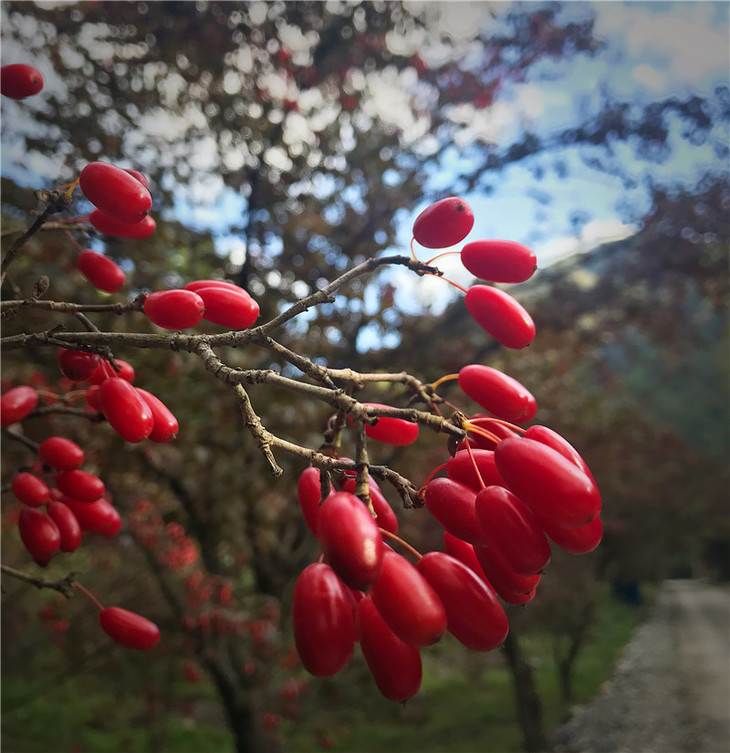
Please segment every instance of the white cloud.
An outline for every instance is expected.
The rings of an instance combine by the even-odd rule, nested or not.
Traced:
[[[637,226],[633,224],[627,224],[618,220],[611,219],[607,220],[596,220],[585,224],[579,236],[570,235],[558,238],[543,243],[535,244],[533,249],[537,256],[539,267],[543,268],[570,255],[585,253],[606,242],[617,241],[628,237],[637,232]]]

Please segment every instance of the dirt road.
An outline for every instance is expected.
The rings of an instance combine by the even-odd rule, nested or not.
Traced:
[[[730,753],[730,588],[696,581],[667,581],[662,587],[651,619],[640,628],[622,654],[615,674],[593,701],[578,711],[570,721],[556,733],[555,742],[558,753]]]

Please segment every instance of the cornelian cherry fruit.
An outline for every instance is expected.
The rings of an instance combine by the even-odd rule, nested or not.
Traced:
[[[119,607],[107,607],[100,612],[99,621],[102,628],[113,640],[127,647],[144,651],[152,649],[160,640],[160,631],[156,624],[141,615]]]
[[[419,244],[427,248],[445,248],[458,243],[464,239],[472,229],[474,222],[474,216],[470,207],[463,199],[456,197],[450,197],[439,201],[426,208],[417,216],[413,226],[413,235]]]
[[[444,528],[455,536],[473,544],[482,545],[486,542],[475,512],[476,492],[467,486],[449,478],[439,477],[429,482],[424,495],[425,506],[433,516]]]
[[[43,89],[44,83],[43,77],[39,70],[28,64],[10,64],[0,67],[0,93],[12,99],[20,100],[39,93]]]
[[[375,479],[369,478],[369,491],[371,503],[375,514],[375,519],[377,526],[397,535],[399,526],[397,518],[392,508],[380,489]],[[343,485],[343,490],[354,494],[356,486],[356,478],[348,478]]]
[[[373,584],[380,574],[382,566],[384,547],[381,535],[374,519],[368,509],[360,499],[347,492],[336,492],[328,497],[320,506],[317,526],[319,539],[326,559],[341,580],[353,588],[362,590]]]
[[[416,568],[435,590],[444,606],[448,617],[448,630],[464,645],[473,650],[482,651],[490,651],[502,643],[506,637],[509,629],[508,619],[494,591],[471,569],[456,558],[441,552],[429,552],[418,561]]]
[[[305,568],[299,576],[295,585],[292,604],[292,621],[297,652],[305,669],[315,676],[332,676],[347,665],[353,654],[355,639],[355,624],[353,610],[348,590],[329,565],[322,563],[314,563]]]
[[[203,279],[190,282],[185,285],[183,289],[195,292],[204,288],[213,288],[217,287],[230,290],[240,294],[249,294],[241,287],[228,281],[209,279]]]
[[[534,415],[536,408],[536,401],[529,391],[518,381],[497,369],[482,364],[470,364],[460,369],[458,378],[459,384],[464,393],[496,417],[510,422],[529,421]]]
[[[386,546],[381,574],[371,587],[371,595],[380,615],[399,638],[408,644],[417,648],[423,647],[437,642],[447,630],[447,615],[443,605],[436,592],[420,572],[405,558]]]
[[[448,478],[472,489],[475,493],[480,491],[484,486],[497,485],[504,485],[495,463],[493,451],[476,448],[471,450],[471,454],[468,450],[460,450],[451,458],[447,462],[445,468]]]
[[[98,367],[88,380],[91,385],[99,385],[114,375],[131,383],[134,381],[136,374],[134,368],[127,362],[120,359],[114,359],[114,361],[119,368],[117,372],[112,365],[105,362],[100,362]]]
[[[74,351],[63,348],[59,348],[57,352],[57,364],[62,374],[67,378],[74,382],[86,381],[94,372],[97,368],[99,363],[99,357],[92,353],[81,351]]]
[[[137,179],[126,170],[104,162],[97,161],[90,163],[84,167],[79,176],[81,190],[89,201],[107,215],[122,222],[134,224],[144,219],[151,209],[151,197],[147,188]]]
[[[397,446],[406,446],[412,444],[418,438],[419,430],[418,424],[403,419],[392,417],[378,417],[377,423],[373,425],[365,425],[365,431],[366,435],[373,440]],[[391,406],[375,403],[363,403],[363,405],[375,408],[386,408]]]
[[[11,483],[11,488],[15,496],[24,504],[34,507],[40,507],[48,501],[50,492],[49,488],[45,482],[33,474],[28,472],[21,472],[14,476]]]
[[[91,503],[79,501],[64,495],[60,499],[74,514],[82,530],[107,536],[113,536],[120,530],[122,522],[119,513],[106,498],[102,497]]]
[[[422,664],[419,649],[404,642],[396,635],[381,616],[370,595],[366,595],[357,603],[356,624],[361,650],[375,682],[381,694],[392,702],[404,702],[416,694],[420,687],[422,679]]]
[[[178,330],[195,326],[202,320],[205,309],[205,305],[202,298],[191,290],[175,289],[153,292],[144,300],[144,311],[148,318],[156,325],[166,329]]]
[[[460,256],[462,262],[465,267],[474,277],[484,280],[499,283],[517,283],[525,281],[531,277],[537,268],[536,256],[530,249],[523,245],[512,241],[502,240],[480,240],[468,243],[462,248]]]
[[[152,430],[148,437],[151,441],[159,443],[166,443],[175,439],[179,429],[179,425],[177,420],[173,414],[161,400],[151,393],[138,387],[137,391],[141,396],[149,408],[152,414],[154,425]]]
[[[57,525],[45,512],[24,504],[21,509],[18,521],[19,532],[25,548],[38,564],[45,566],[54,554],[58,551],[61,541],[61,536]]]
[[[30,386],[23,385],[12,388],[3,394],[0,398],[0,425],[7,426],[23,420],[36,406],[38,402],[38,393]]]
[[[299,477],[297,491],[300,508],[305,521],[310,531],[317,537],[319,511],[321,496],[320,470],[312,465],[303,470]]]
[[[63,494],[73,498],[81,502],[91,503],[102,497],[105,491],[105,486],[102,480],[96,476],[88,472],[76,469],[77,470],[60,471],[56,474],[55,481],[56,486]]]
[[[43,463],[57,470],[76,470],[84,461],[84,453],[81,447],[71,440],[64,437],[56,436],[48,438],[42,442],[39,447],[39,457]]]
[[[156,229],[156,223],[154,219],[148,215],[138,222],[134,224],[130,224],[117,219],[106,214],[97,208],[90,213],[88,219],[91,225],[100,233],[112,236],[139,239],[144,239],[149,237]]]
[[[496,340],[507,348],[520,349],[529,345],[533,340],[536,332],[534,323],[529,314],[519,302],[507,293],[493,286],[475,285],[468,289],[465,299],[466,306],[472,318]]]
[[[142,396],[131,383],[124,379],[115,377],[107,379],[100,385],[99,394],[99,399],[101,410],[108,422],[120,437],[129,443],[137,443],[148,437],[153,432],[155,420],[152,411]]]
[[[81,545],[83,533],[80,525],[76,517],[69,507],[60,501],[50,500],[47,506],[47,513],[57,526],[60,534],[60,550],[64,552],[73,552]]]
[[[77,265],[80,272],[99,290],[110,293],[116,292],[124,285],[126,278],[122,269],[109,257],[91,250],[85,250],[78,256]]]
[[[219,286],[197,288],[194,292],[203,300],[205,308],[203,318],[213,323],[232,329],[244,329],[253,325],[259,315],[259,305],[244,289],[234,290]]]
[[[595,549],[602,539],[603,525],[600,516],[596,516],[591,522],[584,526],[577,528],[564,528],[557,525],[552,521],[545,519],[542,523],[546,535],[559,547],[572,554],[585,554]]]

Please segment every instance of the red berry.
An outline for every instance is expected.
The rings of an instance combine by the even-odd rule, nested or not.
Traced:
[[[136,375],[133,367],[127,362],[120,359],[115,359],[115,362],[119,368],[119,371],[116,371],[113,366],[101,361],[98,367],[88,380],[91,385],[98,385],[110,378],[112,374],[131,383],[134,381]]]
[[[100,612],[99,621],[102,628],[113,640],[127,647],[140,650],[150,650],[160,641],[160,631],[155,623],[136,613],[117,607],[107,607]]]
[[[75,515],[82,530],[109,536],[115,535],[121,529],[121,518],[117,510],[103,497],[91,503],[81,502],[64,495],[60,499]]]
[[[154,442],[163,443],[169,442],[175,439],[179,428],[178,421],[172,413],[162,401],[151,393],[138,387],[136,391],[140,394],[152,413],[154,424],[152,431],[149,435],[149,439]]]
[[[504,641],[509,629],[508,619],[494,591],[466,565],[448,554],[440,552],[429,552],[420,559],[416,566],[418,570],[435,590],[444,605],[448,618],[448,630],[464,645],[473,650],[482,651],[491,651]]]
[[[539,425],[533,425],[528,428],[524,435],[525,438],[531,439],[541,442],[555,450],[576,464],[589,478],[593,479],[593,476],[586,462],[574,447],[558,433],[548,427]]]
[[[71,440],[58,436],[48,438],[41,443],[39,447],[39,455],[42,462],[51,467],[58,470],[73,470],[79,467],[84,461],[84,453],[80,446]]]
[[[122,269],[110,258],[94,251],[86,250],[79,255],[77,265],[82,274],[99,290],[111,293],[117,292],[125,283],[125,275]]]
[[[198,280],[187,283],[184,287],[185,290],[196,292],[201,289],[218,287],[230,290],[240,294],[249,294],[243,288],[230,282],[221,280],[204,279],[202,280]]]
[[[318,521],[321,496],[320,475],[320,470],[315,467],[311,466],[303,470],[299,478],[297,491],[299,504],[306,523],[310,531],[317,537]]]
[[[133,177],[139,182],[146,188],[148,188],[149,184],[147,179],[144,174],[136,170],[132,169],[125,169],[125,172],[129,173]]]
[[[96,161],[85,166],[80,175],[80,187],[87,199],[105,214],[122,222],[133,224],[140,222],[151,210],[151,197],[147,188],[126,170],[104,162]]]
[[[504,240],[481,240],[468,243],[461,249],[461,260],[466,269],[479,279],[499,283],[518,283],[529,279],[537,268],[536,255],[529,248],[516,242]]]
[[[373,440],[397,446],[406,446],[411,444],[418,438],[419,430],[418,424],[403,419],[391,417],[378,417],[377,423],[373,425],[365,425],[365,431],[366,435]],[[363,403],[363,405],[375,408],[388,408],[389,406],[377,403]]]
[[[515,572],[498,552],[490,547],[474,547],[474,551],[481,568],[487,580],[501,598],[510,603],[523,603],[523,595],[533,593],[540,580],[540,575],[522,576]]]
[[[62,374],[67,378],[74,382],[86,381],[97,370],[99,363],[99,358],[96,354],[80,351],[74,351],[63,348],[59,348],[57,352],[57,363]]]
[[[12,99],[21,100],[38,93],[43,89],[44,81],[41,73],[35,67],[25,64],[11,64],[0,67],[0,93]]]
[[[464,485],[445,477],[439,477],[432,480],[426,488],[424,499],[425,505],[434,518],[448,531],[459,538],[474,544],[482,545],[485,543],[484,534],[476,517],[475,509],[476,495],[475,491]]]
[[[38,507],[46,503],[49,498],[50,490],[43,480],[31,473],[27,472],[22,472],[15,475],[12,480],[11,485],[12,490],[18,500],[27,505],[34,507]]]
[[[320,506],[318,522],[318,535],[324,554],[332,568],[345,583],[353,588],[363,590],[376,581],[381,572],[384,547],[381,535],[373,517],[360,499],[346,492],[336,492],[328,497]]]
[[[489,585],[488,581],[475,554],[475,548],[467,542],[460,539],[447,531],[444,531],[443,537],[444,549],[447,554],[457,559],[468,567],[481,579]]]
[[[68,496],[81,502],[90,503],[95,501],[101,497],[105,491],[105,486],[102,480],[90,473],[84,471],[78,470],[60,471],[56,474],[55,480],[56,486],[63,494]]]
[[[520,349],[529,345],[535,337],[535,325],[529,314],[512,296],[493,286],[475,285],[468,289],[465,300],[468,311],[478,324],[504,346],[514,349]]]
[[[82,529],[76,517],[69,507],[60,501],[50,500],[47,506],[47,511],[49,516],[55,523],[58,528],[60,535],[60,551],[69,552],[75,551],[81,544],[82,540]]]
[[[510,422],[530,420],[534,415],[536,404],[533,396],[523,385],[513,378],[502,372],[489,366],[477,364],[471,364],[462,368],[459,372],[459,384],[464,393],[473,400],[480,404],[483,408],[499,418]]]
[[[13,424],[22,420],[36,407],[39,398],[36,390],[29,386],[24,385],[12,388],[3,394],[0,398],[0,425],[5,426]]]
[[[203,300],[205,307],[203,318],[213,323],[232,329],[244,329],[253,325],[259,315],[259,307],[255,300],[244,290],[240,288],[240,292],[222,287],[216,286],[214,287],[203,287],[195,291]]]
[[[96,230],[107,235],[140,239],[148,238],[152,234],[156,228],[156,222],[151,216],[147,216],[139,222],[132,224],[126,223],[109,216],[100,210],[96,209],[91,212],[89,216],[89,221]]]
[[[464,239],[472,229],[474,222],[474,218],[471,208],[463,199],[452,197],[434,203],[421,212],[415,220],[413,228],[413,234],[418,243],[428,248],[444,248],[458,243]]]
[[[109,378],[100,385],[99,400],[102,412],[109,423],[119,436],[126,441],[132,443],[138,443],[150,435],[154,428],[154,418],[151,410],[140,393],[127,380],[120,378]]]
[[[484,532],[487,546],[499,552],[513,570],[521,575],[530,576],[543,570],[550,560],[551,552],[549,543],[538,520],[528,507],[515,495],[501,486],[489,486],[477,494],[476,503],[476,514]]]
[[[145,313],[154,324],[167,329],[184,329],[195,326],[202,320],[205,309],[205,305],[201,297],[191,290],[166,290],[152,293],[145,299],[144,306]]]
[[[355,641],[355,626],[352,605],[346,588],[329,565],[318,563],[307,566],[299,576],[294,589],[292,605],[292,619],[296,648],[303,665],[311,674],[318,676],[332,676],[347,665],[352,655]]]
[[[85,390],[85,401],[87,406],[92,410],[98,413],[101,412],[101,408],[99,400],[99,385],[92,385]]]
[[[543,528],[548,537],[559,547],[572,554],[585,554],[595,549],[602,539],[603,527],[600,516],[596,516],[590,523],[579,528],[563,528],[548,520],[542,521]]]
[[[371,597],[367,595],[358,602],[356,615],[357,627],[361,649],[376,684],[382,695],[394,702],[403,702],[415,695],[420,688],[422,677],[422,664],[419,650],[401,640],[388,626],[379,613]]]
[[[19,532],[25,548],[38,563],[44,566],[58,550],[61,542],[61,536],[58,528],[54,521],[44,512],[24,504],[20,511],[18,522]]]
[[[505,485],[497,470],[493,451],[476,448],[471,450],[471,454],[466,450],[460,450],[447,462],[445,468],[448,478],[472,489],[475,493],[480,491],[484,486],[499,485]],[[479,472],[479,478],[477,474],[477,468]]]
[[[417,648],[433,644],[443,636],[447,627],[447,618],[446,611],[437,594],[420,572],[406,559],[391,549],[385,548],[381,574],[372,586],[371,595],[380,615],[399,638],[408,644]]]
[[[573,462],[552,448],[535,440],[522,438],[508,438],[499,443],[495,451],[495,459],[498,469],[508,488],[518,496],[541,520],[547,519],[564,528],[576,528],[586,525],[601,511],[601,497],[594,481]]]
[[[382,528],[392,533],[397,534],[399,526],[397,518],[390,505],[380,489],[374,479],[369,478],[369,490],[371,502],[375,513],[375,520],[379,528]],[[356,479],[350,477],[343,485],[343,490],[353,494],[356,486]]]

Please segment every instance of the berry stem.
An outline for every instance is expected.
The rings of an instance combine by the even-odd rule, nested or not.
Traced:
[[[451,255],[459,254],[462,252],[458,251],[447,251],[449,252],[444,252],[434,257],[425,263],[430,266],[436,260],[446,256]]]
[[[502,419],[495,418],[489,417],[491,418],[484,418],[470,419],[470,422],[476,424],[482,421],[488,421],[500,424],[518,433],[524,434],[527,430],[519,426]]]
[[[71,241],[75,247],[80,253],[84,250],[77,241],[71,233],[70,231],[66,231],[66,235]]]
[[[475,425],[475,424],[470,421],[463,422],[463,427],[468,431],[479,435],[497,444],[502,440],[495,435],[488,431]]]
[[[411,254],[414,260],[418,262],[419,261],[416,254],[414,249],[414,245],[415,237],[412,237],[411,241],[410,242],[410,246]]]
[[[100,611],[103,611],[104,607],[95,596],[94,594],[81,584],[77,581],[74,581],[73,585],[95,604]]]
[[[479,481],[480,485],[482,489],[486,488],[486,484],[484,482],[478,467],[474,458],[470,443],[466,442],[466,448],[468,453],[473,467]]]
[[[428,476],[420,488],[418,496],[421,497],[427,486],[435,475],[437,473],[441,470],[446,467],[446,463],[443,463],[435,468]]]
[[[434,390],[441,384],[447,381],[458,379],[459,375],[458,373],[452,373],[454,374],[449,374],[442,377],[430,384],[429,386]]]
[[[385,537],[398,542],[419,560],[423,557],[417,550],[405,541],[395,534],[383,528],[379,528],[380,533]]]

